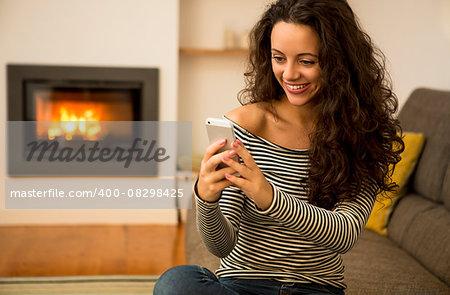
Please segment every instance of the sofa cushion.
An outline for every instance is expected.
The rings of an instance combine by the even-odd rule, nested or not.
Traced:
[[[407,183],[415,167],[424,143],[424,136],[420,133],[405,132],[403,135],[403,140],[405,145],[405,149],[401,154],[401,160],[395,167],[392,179],[399,187],[393,192],[388,192],[387,197],[379,195],[366,225],[365,227],[383,235],[387,235],[387,226],[389,218],[394,207],[398,200],[406,194]]]
[[[413,184],[413,190],[424,197],[438,202],[442,202],[441,195],[444,177],[446,172],[450,156],[450,137],[448,134],[450,123],[450,92],[425,89],[417,89],[412,93],[400,112],[399,117],[403,130],[415,132],[420,132],[425,134],[426,142],[414,176],[412,180]]]
[[[362,233],[357,243],[354,248],[343,256],[345,268],[345,280],[347,284],[346,294],[449,294],[450,288],[445,284],[433,275],[410,256],[395,245],[395,243],[385,237],[365,229]]]
[[[425,211],[436,207],[439,205],[431,201],[425,199],[418,195],[414,194],[410,194],[403,197],[398,203],[389,221],[388,228],[388,236],[400,246],[407,233],[407,229],[413,221],[416,216]]]
[[[421,263],[429,270],[443,281],[450,285],[450,213],[444,206],[425,199],[417,195],[407,195],[399,203],[391,218],[388,229],[389,237]]]

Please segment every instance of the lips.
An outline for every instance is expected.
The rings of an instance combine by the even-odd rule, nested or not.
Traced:
[[[295,84],[284,82],[283,82],[287,91],[294,94],[299,94],[304,92],[310,87],[311,83]]]

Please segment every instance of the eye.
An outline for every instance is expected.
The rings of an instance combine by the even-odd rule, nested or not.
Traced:
[[[280,63],[284,61],[284,58],[280,56],[272,56],[272,58],[275,62]]]
[[[299,60],[298,62],[299,64],[307,66],[311,66],[315,64],[316,63],[315,61],[307,60],[301,59],[303,60]]]

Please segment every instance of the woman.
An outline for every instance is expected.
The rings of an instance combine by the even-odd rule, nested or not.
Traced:
[[[399,161],[399,154],[403,148],[398,121],[393,118],[398,103],[384,75],[383,56],[374,49],[370,39],[360,28],[351,9],[345,0],[280,0],[270,6],[252,31],[247,87],[241,93],[241,99],[246,100],[243,106],[228,113],[225,117],[233,123],[237,139],[230,146],[230,150],[216,154],[220,147],[230,143],[223,141],[214,143],[207,148],[195,190],[200,235],[210,251],[221,258],[221,266],[216,272],[218,278],[207,269],[197,266],[180,266],[167,271],[155,285],[155,294],[342,294],[345,287],[341,254],[352,248],[367,220],[378,192],[391,190],[396,186],[390,180],[390,167]],[[229,159],[238,154],[241,164]],[[216,169],[221,162],[228,164],[226,168]]]

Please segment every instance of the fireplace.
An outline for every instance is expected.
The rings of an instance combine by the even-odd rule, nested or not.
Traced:
[[[161,159],[165,158],[163,150],[170,154],[170,161],[176,161],[176,146],[167,135],[178,133],[176,124],[169,125],[158,121],[158,68],[124,68],[18,65],[7,65],[8,83],[8,172],[10,176],[61,175],[125,175],[129,176],[156,175],[161,172]],[[176,167],[165,160],[164,165]]]
[[[54,122],[49,124],[37,124],[35,132],[36,138],[41,139],[45,138],[52,139],[63,136],[67,141],[76,138],[86,140],[96,140],[101,137],[107,136],[99,126],[99,122],[110,121],[158,121],[158,70],[153,68],[119,68],[97,67],[52,66],[30,65],[8,65],[7,69],[8,77],[8,121],[23,121]],[[113,130],[115,137],[121,132],[129,133],[129,130]]]

